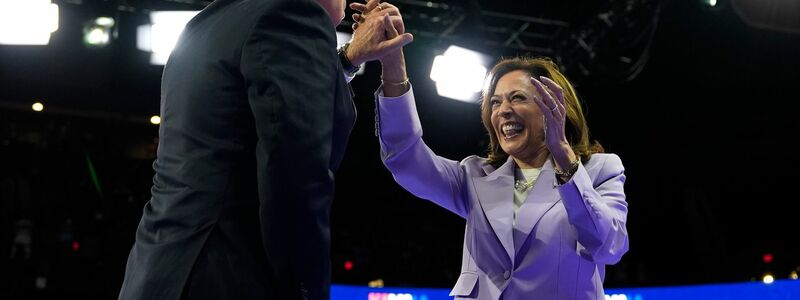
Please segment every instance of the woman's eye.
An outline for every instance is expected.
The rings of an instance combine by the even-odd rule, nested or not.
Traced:
[[[526,98],[524,96],[520,95],[514,95],[513,97],[512,95],[512,100],[519,101],[524,101]]]
[[[496,99],[492,99],[491,101],[490,99],[490,105],[495,106],[500,104],[500,101]]]

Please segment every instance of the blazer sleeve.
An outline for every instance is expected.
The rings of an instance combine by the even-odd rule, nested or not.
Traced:
[[[628,249],[628,234],[626,229],[627,205],[623,188],[625,180],[624,168],[619,157],[613,154],[602,155],[596,155],[591,159],[605,157],[596,179],[596,187],[582,163],[569,182],[565,183],[558,188],[567,211],[569,222],[576,228],[578,239],[578,251],[591,257],[595,263],[610,264],[616,264]]]
[[[427,199],[462,217],[466,218],[469,212],[469,206],[464,195],[465,170],[459,162],[438,156],[425,144],[422,138],[422,129],[416,109],[413,88],[402,96],[391,98],[382,96],[382,86],[376,93],[376,132],[379,138],[382,161],[397,182],[408,191],[418,197]]]
[[[291,289],[315,299],[328,297],[324,282],[328,271],[329,211],[334,189],[334,178],[330,166],[334,119],[334,102],[340,75],[335,50],[335,35],[326,12],[313,1],[275,0],[272,8],[263,14],[242,48],[241,70],[246,87],[248,101],[254,118],[257,141],[255,154],[262,237],[267,255],[278,258],[270,262],[272,267],[283,274]]]

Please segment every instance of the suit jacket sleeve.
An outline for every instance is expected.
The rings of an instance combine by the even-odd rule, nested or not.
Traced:
[[[242,48],[241,70],[247,90],[247,95],[256,126],[257,143],[256,150],[258,188],[263,245],[273,271],[290,295],[282,296],[294,298],[300,296],[310,299],[327,299],[330,267],[329,258],[329,210],[333,195],[334,179],[330,168],[334,115],[334,100],[340,73],[336,59],[334,30],[326,13],[315,1],[301,0],[276,0],[273,7],[262,16]]]
[[[464,197],[464,189],[465,172],[459,162],[437,156],[424,142],[422,138],[422,129],[417,113],[412,89],[400,97],[388,98],[382,96],[382,87],[376,93],[376,109],[377,127],[381,150],[381,158],[397,182],[407,190],[418,197],[430,200],[462,217],[467,217],[469,206]]]
[[[582,253],[589,255],[595,263],[610,264],[616,264],[628,249],[628,236],[626,228],[627,208],[623,187],[625,180],[624,168],[619,157],[613,154],[592,156],[594,158],[604,158],[594,184],[583,164],[580,165],[578,170],[569,181],[559,187],[570,222],[576,229],[578,237],[578,250]]]

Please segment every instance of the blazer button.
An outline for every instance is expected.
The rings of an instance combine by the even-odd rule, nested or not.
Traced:
[[[505,280],[509,279],[511,274],[510,275],[510,271],[505,271],[503,274],[504,279],[507,279]]]

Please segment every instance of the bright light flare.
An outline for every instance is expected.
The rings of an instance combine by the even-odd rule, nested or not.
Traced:
[[[107,45],[110,40],[110,34],[106,31],[101,28],[91,28],[85,35],[84,41],[90,45],[100,46]]]
[[[84,27],[84,43],[89,46],[96,47],[102,47],[107,45],[110,43],[111,39],[112,30],[115,24],[115,20],[110,17],[98,17]]]
[[[186,25],[199,11],[157,11],[150,14],[152,24],[139,26],[137,29],[137,48],[144,51],[148,51],[152,52],[151,63],[155,65],[165,65],[172,51],[175,47],[182,32]]]
[[[154,117],[153,115],[150,119],[151,124],[155,125],[159,125],[161,123],[161,119],[160,116],[156,115]]]
[[[771,284],[773,283],[775,279],[774,279],[773,275],[769,274],[765,274],[767,275],[764,275],[762,281],[766,284]]]
[[[51,33],[57,31],[59,26],[59,10],[58,5],[54,4],[49,0],[0,0],[0,44],[13,45],[45,45],[49,44]]]
[[[114,19],[110,17],[99,17],[95,20],[95,24],[99,26],[106,27],[113,27],[115,23]]]
[[[437,93],[441,96],[457,100],[469,102],[474,102],[479,101],[479,95],[487,70],[484,55],[478,52],[456,46],[450,46],[443,54],[435,57],[431,71],[430,78],[436,82]]]

